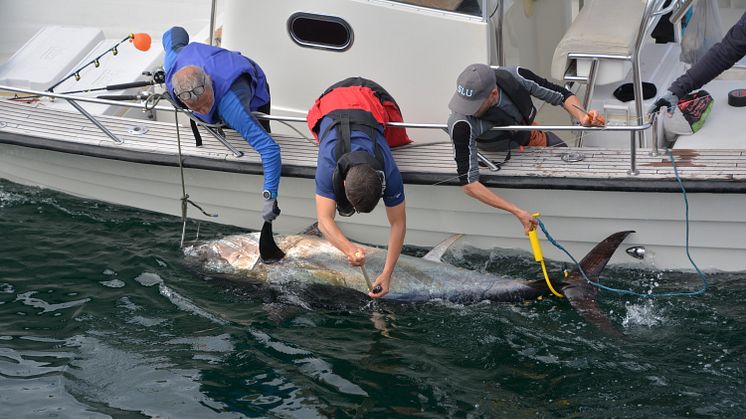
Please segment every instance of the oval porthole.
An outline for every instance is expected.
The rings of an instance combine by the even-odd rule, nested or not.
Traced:
[[[299,12],[292,15],[288,20],[288,31],[293,41],[297,44],[304,47],[324,49],[338,51],[345,51],[351,47],[353,40],[353,31],[349,24],[344,20],[338,17],[319,15]]]

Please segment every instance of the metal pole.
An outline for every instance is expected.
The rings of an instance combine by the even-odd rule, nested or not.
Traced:
[[[504,5],[504,0],[498,0],[497,6],[498,8],[497,24],[495,30],[495,35],[497,39],[497,66],[504,66],[505,64],[503,34]]]
[[[598,59],[591,60],[588,78],[586,84],[586,90],[584,95],[582,104],[584,109],[589,109],[591,99],[593,95],[595,88],[595,80],[597,76],[599,64],[600,64]],[[577,146],[582,147],[583,142],[584,138],[584,134],[582,131],[577,141]]]
[[[492,162],[492,161],[480,152],[477,152],[477,154],[478,160],[487,166],[489,170],[494,172],[499,170],[501,169]]]
[[[660,155],[659,150],[659,145],[664,144],[665,140],[664,132],[663,127],[663,123],[661,119],[661,115],[668,110],[663,105],[659,110],[655,111],[651,116],[652,129],[653,137],[653,142],[650,154],[650,156],[656,156]]]
[[[215,22],[216,4],[217,0],[212,0],[211,5],[211,11],[209,33],[209,45],[213,45],[214,43],[214,32]]]
[[[122,144],[123,142],[97,120],[88,112],[80,105],[73,100],[67,99],[68,102],[96,126],[114,141],[119,144]]]
[[[231,144],[220,134],[212,127],[204,126],[205,129],[234,154],[235,157],[241,157],[245,154],[243,152],[237,149]]]
[[[675,24],[679,22],[686,13],[689,7],[693,2],[695,0],[684,0],[678,7],[672,14],[669,19],[670,22]]]
[[[640,59],[641,49],[645,34],[647,32],[648,22],[651,16],[653,6],[656,0],[647,0],[638,32],[637,38],[632,56],[633,83],[636,114],[638,123],[644,121],[643,108],[643,103],[644,99],[643,95]],[[638,143],[640,147],[644,147],[645,143],[645,133],[642,131],[638,133]]]
[[[629,159],[630,167],[626,174],[633,176],[637,176],[641,173],[637,171],[637,146],[635,143],[635,133],[630,131],[629,136]]]

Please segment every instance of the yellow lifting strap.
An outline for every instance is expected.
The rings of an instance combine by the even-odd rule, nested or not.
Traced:
[[[556,296],[561,298],[564,296],[556,291],[553,286],[549,278],[539,241],[536,227],[535,229],[530,230],[528,234],[530,243],[534,256],[535,260],[541,264],[542,269],[545,280],[551,292]],[[534,217],[539,217],[541,213],[535,213],[531,215]]]

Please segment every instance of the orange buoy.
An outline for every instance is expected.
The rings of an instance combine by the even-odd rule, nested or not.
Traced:
[[[149,34],[145,33],[138,33],[132,35],[130,40],[138,50],[143,51],[149,51],[151,44],[151,38]]]

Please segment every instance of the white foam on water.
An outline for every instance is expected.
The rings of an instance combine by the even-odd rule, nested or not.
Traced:
[[[655,306],[655,302],[651,300],[646,300],[642,302],[634,304],[627,304],[626,309],[627,311],[622,322],[623,327],[642,326],[652,327],[663,324],[666,320],[662,310]]]
[[[14,206],[17,204],[24,204],[30,201],[27,196],[9,192],[0,191],[0,208],[3,208],[7,206]]]
[[[144,272],[133,279],[142,285],[147,287],[152,286],[158,284],[162,284],[163,282],[162,278],[157,274],[148,272]]]
[[[10,294],[15,293],[15,289],[12,284],[4,283],[0,283],[0,294]]]
[[[51,304],[41,299],[32,297],[32,295],[36,294],[36,291],[30,291],[22,294],[18,294],[15,301],[20,301],[22,304],[42,309],[41,313],[52,312],[81,305],[92,300],[90,298],[86,298],[63,303]]]
[[[107,287],[112,288],[121,288],[125,286],[124,282],[118,279],[112,279],[114,280],[104,281],[100,281],[99,283]]]
[[[102,273],[105,275],[111,276],[113,275],[117,275],[117,273],[113,270],[106,268]]]

